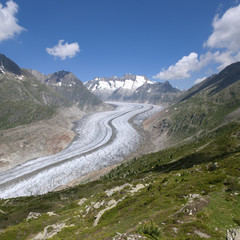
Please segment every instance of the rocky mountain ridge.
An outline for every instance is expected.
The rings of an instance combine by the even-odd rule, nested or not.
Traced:
[[[144,103],[159,104],[171,104],[176,98],[182,94],[182,92],[176,88],[173,88],[170,83],[168,81],[161,83],[160,82],[156,82],[153,84],[146,83],[141,86],[134,91],[130,96],[126,97],[123,98],[123,101],[138,102]],[[113,97],[115,97],[117,91],[113,93]]]
[[[94,79],[90,81],[85,82],[85,86],[92,92],[98,96],[102,99],[107,100],[111,100],[111,95],[116,91],[121,89],[122,93],[122,95],[127,95],[127,96],[132,93],[139,87],[146,83],[153,84],[153,82],[148,79],[144,76],[140,76],[131,74],[126,74],[120,78],[116,76],[110,77],[111,78],[101,77],[102,78],[97,77]]]
[[[46,75],[36,70],[30,69],[24,69],[26,70],[40,81],[42,82],[46,82],[44,81],[46,80],[52,76],[54,74],[50,74]]]
[[[172,87],[169,82],[159,83],[149,80],[146,76],[142,76],[130,74],[126,74],[119,78],[115,76],[108,78],[104,77],[100,78],[98,77],[90,81],[84,83],[87,88],[103,100],[120,101],[138,102],[145,103],[151,103],[155,104],[170,103],[175,97],[179,95],[180,91],[177,89]]]

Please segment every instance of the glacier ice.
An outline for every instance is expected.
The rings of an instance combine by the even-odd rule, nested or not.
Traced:
[[[123,159],[137,148],[141,142],[140,136],[134,127],[130,123],[131,118],[136,125],[140,126],[143,120],[162,108],[161,107],[152,105],[132,103],[111,103],[116,105],[116,109],[112,111],[103,112],[91,114],[86,116],[77,123],[76,132],[77,136],[74,142],[67,148],[57,154],[30,160],[10,170],[0,173],[0,198],[5,198],[43,194],[53,190],[54,189],[90,172],[121,162]]]

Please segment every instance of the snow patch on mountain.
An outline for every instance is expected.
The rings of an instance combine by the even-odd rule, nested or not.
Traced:
[[[101,77],[97,77],[94,79],[85,83],[85,85],[89,90],[100,98],[105,101],[118,101],[146,103],[155,104],[168,104],[173,101],[174,98],[179,95],[180,91],[175,88],[173,88],[169,82],[163,82],[163,83],[151,81],[145,76],[129,74],[125,74],[125,75],[119,78],[115,76],[109,78]]]
[[[94,79],[85,83],[85,85],[89,90],[103,99],[106,99],[112,94],[116,91],[121,92],[122,95],[132,93],[138,88],[144,85],[145,84],[155,84],[155,82],[149,80],[147,77],[138,75],[128,74],[126,74],[120,78],[116,76],[111,77],[109,78],[101,77],[97,77]]]
[[[4,70],[4,66],[0,66],[0,70],[2,74],[6,74]]]

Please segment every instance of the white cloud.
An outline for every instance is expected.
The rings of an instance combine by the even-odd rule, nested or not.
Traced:
[[[211,52],[209,51],[201,55],[199,61],[199,70],[203,68],[204,67],[209,64],[214,63],[221,64],[217,67],[219,71],[220,70],[221,70],[228,65],[236,61],[237,61],[235,57],[233,56],[232,56],[231,52],[227,51],[221,51]]]
[[[222,52],[218,51],[214,54],[214,58],[215,62],[220,63],[220,65],[216,68],[219,70],[221,70],[232,63],[237,61],[239,60],[237,56],[232,54],[232,53],[228,51]]]
[[[162,70],[156,75],[152,77],[154,78],[169,80],[178,79],[182,79],[190,77],[190,71],[191,71],[197,67],[199,63],[198,58],[198,54],[194,52],[193,52],[186,56],[185,56],[176,63],[175,65],[171,65],[167,70]]]
[[[232,63],[240,60],[240,3],[238,6],[228,9],[222,16],[216,15],[214,19],[212,24],[213,28],[213,32],[208,39],[203,45],[212,49],[212,51],[208,51],[198,57],[198,53],[192,53],[188,56],[185,56],[181,59],[175,64],[170,66],[167,70],[162,70],[157,75],[153,76],[154,78],[170,80],[178,79],[182,79],[190,77],[192,72],[198,71],[209,64],[220,64],[216,69],[221,70],[228,65]],[[214,52],[213,49],[217,49]]]
[[[58,44],[52,48],[46,48],[46,50],[49,55],[54,55],[52,56],[58,57],[62,60],[64,60],[68,57],[71,58],[75,57],[78,52],[80,52],[80,48],[78,43],[77,42],[68,44],[68,42],[67,41],[64,45],[64,40],[59,40]]]
[[[200,83],[206,79],[206,77],[202,77],[204,78],[199,78],[194,81],[194,84],[196,84]]]
[[[10,0],[7,3],[6,1],[6,6],[3,6],[0,2],[0,42],[7,39],[12,38],[16,35],[20,33],[24,30],[26,30],[24,28],[18,25],[18,19],[14,16],[17,14],[18,10],[18,6],[14,1]]]
[[[213,26],[213,32],[208,39],[204,45],[213,48],[224,48],[234,52],[239,51],[240,47],[240,5],[237,6],[229,9],[224,13],[222,17],[219,17],[219,15],[216,15],[214,19],[212,24]]]
[[[240,60],[240,53],[234,54],[230,51],[226,50],[227,51],[218,51],[211,53],[213,52],[208,52],[200,56],[199,65],[199,69],[200,69],[206,66],[207,64],[214,63],[221,64],[216,68],[219,70],[221,70],[232,63],[233,63]]]
[[[188,56],[185,56],[181,59],[174,65],[171,65],[167,70],[163,70],[159,73],[152,77],[158,79],[173,80],[189,78],[190,77],[192,72],[195,72],[200,70],[209,64],[214,63],[221,64],[216,69],[221,70],[232,63],[240,60],[240,52],[236,54],[232,54],[232,52],[230,51],[217,51],[213,53],[209,51],[204,54],[203,54],[198,57],[198,53],[192,53]]]
[[[218,66],[218,70],[221,70],[228,65],[232,63],[240,60],[240,3],[238,6],[230,8],[220,18],[218,14],[215,17],[212,24],[213,28],[213,32],[208,39],[204,44],[204,46],[209,47],[213,49],[219,49],[212,54],[214,62],[221,64]]]

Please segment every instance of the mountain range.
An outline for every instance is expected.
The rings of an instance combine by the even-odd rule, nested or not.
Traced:
[[[240,63],[233,63],[218,74],[211,76],[201,83],[193,87],[179,96],[172,105],[145,122],[145,128],[148,128],[157,146],[164,149],[123,163],[113,169],[109,173],[94,181],[90,174],[82,184],[66,189],[39,196],[26,197],[11,199],[0,199],[0,238],[5,239],[93,239],[119,240],[124,239],[215,239],[231,239],[239,233],[240,219],[240,185],[239,181],[240,147],[240,98],[239,94],[240,84]],[[161,143],[165,142],[165,148]]]
[[[240,235],[240,176],[239,172],[240,158],[240,61],[228,66],[219,73],[215,74],[184,92],[176,92],[170,106],[166,107],[159,113],[144,122],[144,128],[149,131],[149,136],[155,143],[156,151],[124,162],[96,180],[93,173],[86,176],[80,185],[38,196],[22,197],[11,199],[0,199],[0,239],[87,239],[91,240],[102,239],[110,240],[133,239],[165,239],[169,240],[178,239],[233,239]],[[17,101],[24,102],[30,97],[34,104],[44,105],[46,101],[51,107],[53,102],[58,106],[68,106],[72,94],[63,96],[58,88],[71,88],[75,78],[67,72],[63,71],[46,76],[36,73],[44,84],[35,78],[30,77],[33,71],[19,69],[14,63],[10,62],[1,65],[0,72],[0,86],[11,89],[6,94],[2,89],[0,96],[8,101],[18,95]],[[158,84],[149,82],[144,78],[131,77],[132,81],[123,80],[119,92],[123,90],[122,99],[134,96],[133,93],[143,87],[147,91]],[[111,87],[107,81],[94,80],[93,84],[98,81],[97,89],[101,90],[101,86],[108,83],[104,94],[108,93],[107,100],[112,97],[117,88],[112,92],[106,90]],[[161,91],[173,91],[167,82],[159,85]],[[142,82],[141,86],[131,87],[138,82]],[[38,87],[41,94],[35,97]],[[54,99],[47,95],[54,92]],[[18,105],[11,105],[16,111]],[[1,99],[1,106],[6,104]],[[115,85],[121,84],[115,80]],[[126,91],[128,85],[131,89]],[[77,97],[76,104],[80,101]],[[5,144],[0,144],[1,149]],[[4,131],[0,131],[1,137]]]
[[[177,89],[172,87],[169,82],[160,83],[149,80],[146,76],[142,76],[130,74],[126,74],[119,78],[115,76],[109,78],[103,77],[99,78],[99,77],[84,83],[87,88],[93,93],[103,100],[112,101],[117,101],[138,102],[142,103],[163,104],[170,104],[175,98],[181,94],[181,91]]]
[[[5,129],[49,118],[55,113],[57,108],[67,108],[75,105],[84,111],[92,111],[106,107],[106,105],[86,88],[80,80],[75,77],[72,73],[68,72],[62,71],[49,75],[45,81],[39,76],[44,77],[43,73],[38,75],[36,71],[30,71],[26,69],[22,69],[15,63],[4,55],[0,53],[0,124],[0,129]]]

